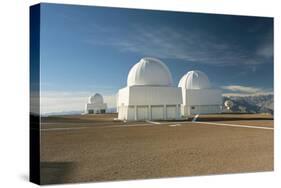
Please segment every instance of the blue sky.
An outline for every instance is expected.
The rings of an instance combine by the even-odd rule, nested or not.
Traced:
[[[76,107],[72,106],[68,108],[78,108],[83,98],[91,93],[99,92],[105,95],[106,100],[112,101],[118,89],[125,86],[129,69],[144,56],[150,56],[158,58],[167,64],[173,76],[174,86],[178,84],[180,78],[188,71],[195,69],[203,71],[208,75],[213,86],[223,89],[224,93],[248,94],[273,92],[273,19],[260,17],[228,16],[224,15],[184,13],[144,10],[107,8],[87,6],[78,6],[47,4],[43,4],[41,12],[41,91],[45,97],[46,101],[52,98],[54,103],[60,103],[59,96],[66,97],[77,101]],[[57,111],[68,110],[63,109],[62,105]],[[56,111],[55,107],[46,111]]]

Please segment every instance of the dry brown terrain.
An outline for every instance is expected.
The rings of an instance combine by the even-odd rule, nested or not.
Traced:
[[[83,182],[81,181],[98,181],[136,179],[214,174],[265,171],[273,170],[273,130],[267,129],[222,126],[210,125],[188,121],[170,122],[160,122],[163,124],[154,124],[146,122],[128,122],[114,121],[115,113],[105,115],[48,117],[43,120],[41,135],[41,178],[42,184]],[[242,115],[239,119],[239,115],[212,115],[208,116],[199,116],[198,121],[207,121],[216,123],[268,127],[273,127],[272,117],[268,115]]]

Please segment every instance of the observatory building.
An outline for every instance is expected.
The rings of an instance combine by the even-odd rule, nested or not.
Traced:
[[[104,103],[102,95],[98,93],[97,92],[94,96],[90,96],[88,102],[85,106],[85,113],[88,114],[96,114],[105,113],[107,108],[107,107],[106,103]]]
[[[172,77],[170,72],[168,68],[164,63],[157,59],[153,58],[142,58],[139,62],[134,65],[129,72],[127,79],[127,86],[119,90],[117,94],[117,103],[118,119],[123,120],[165,120],[180,119],[180,105],[182,104],[181,89],[177,87],[172,87]]]
[[[183,102],[181,106],[181,116],[185,116],[197,114],[202,114],[221,113],[222,99],[222,97],[221,90],[212,88],[208,78],[206,74],[200,71],[194,70],[195,71],[190,71],[183,76],[180,81],[178,85],[182,90],[182,96]]]

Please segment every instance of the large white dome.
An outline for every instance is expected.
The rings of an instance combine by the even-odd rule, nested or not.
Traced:
[[[101,94],[97,93],[94,95],[89,97],[89,103],[94,104],[102,104],[103,102],[103,98]]]
[[[137,63],[133,66],[129,72],[127,80],[127,84],[128,86],[141,85],[162,86],[171,86],[173,81],[172,82],[172,77],[170,72],[167,66],[161,61],[157,59],[153,58],[150,58],[146,57],[148,58],[143,58]]]
[[[209,80],[207,76],[204,72],[196,70],[192,71],[190,71],[183,76],[180,81],[178,85],[178,87],[180,87],[184,89],[206,89],[211,87]]]

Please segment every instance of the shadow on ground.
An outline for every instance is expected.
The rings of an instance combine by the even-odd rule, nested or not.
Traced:
[[[75,171],[77,165],[73,162],[40,162],[41,176],[41,184],[57,184],[64,183],[68,180],[67,177],[74,171]]]

